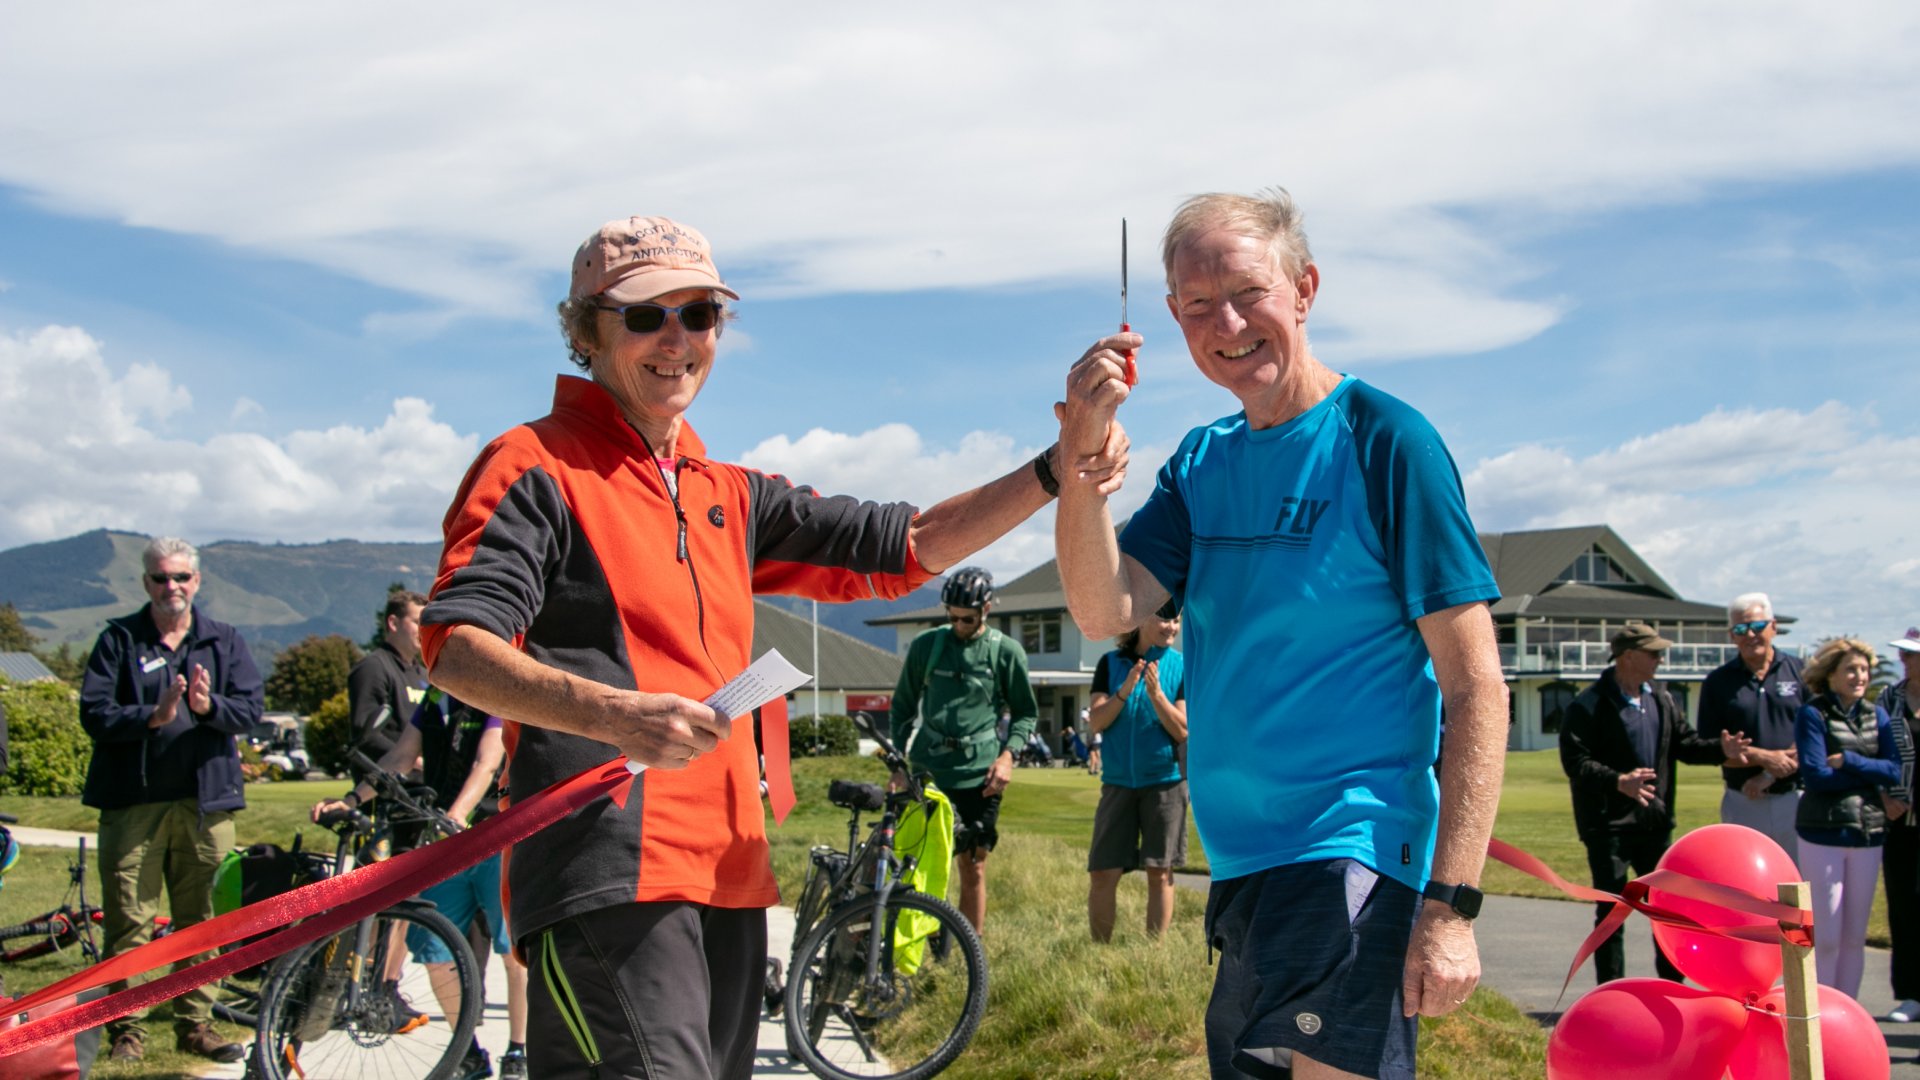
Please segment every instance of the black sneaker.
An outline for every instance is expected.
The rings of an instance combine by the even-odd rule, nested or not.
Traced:
[[[510,1050],[504,1053],[499,1064],[498,1080],[527,1080],[528,1076],[527,1059],[524,1051]]]
[[[390,999],[390,1033],[395,1034],[405,1034],[428,1024],[431,1020],[428,1016],[413,1008],[403,995],[399,993],[396,981],[386,981],[383,986]]]
[[[490,1055],[483,1049],[474,1046],[464,1057],[456,1074],[456,1080],[483,1080],[493,1076]]]

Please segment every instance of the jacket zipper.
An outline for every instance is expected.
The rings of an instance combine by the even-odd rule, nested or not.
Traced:
[[[677,559],[686,565],[693,588],[696,605],[697,625],[704,652],[707,650],[704,629],[704,605],[696,568],[691,559],[688,544],[688,522],[678,495],[681,469],[687,459],[679,456],[674,463],[674,480],[669,492],[677,522]]]
[[[718,666],[712,657],[705,638],[704,603],[695,565],[691,559],[688,541],[688,523],[678,495],[681,467],[686,461],[685,456],[676,455],[673,467],[675,475],[670,483],[663,474],[660,479],[666,488],[676,519],[676,560],[686,566],[693,589],[696,609],[696,625],[703,651],[717,672]],[[645,434],[629,423],[628,427],[641,442],[646,454],[647,462],[659,473],[659,459]]]

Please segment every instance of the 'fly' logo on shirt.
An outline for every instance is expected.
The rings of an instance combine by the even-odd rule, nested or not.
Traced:
[[[1330,507],[1332,499],[1312,499],[1289,496],[1283,498],[1273,528],[1283,542],[1291,546],[1305,547],[1311,540],[1318,523]]]

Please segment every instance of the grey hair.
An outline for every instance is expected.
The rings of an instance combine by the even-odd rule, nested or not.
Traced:
[[[600,344],[597,314],[605,300],[604,296],[596,294],[592,296],[578,297],[571,296],[559,303],[556,308],[560,326],[569,357],[581,371],[591,370],[591,355],[582,350],[582,345],[591,350]],[[738,318],[737,312],[727,304],[720,293],[709,291],[709,298],[722,303],[721,320],[715,328],[717,334],[723,331],[726,324]]]
[[[182,539],[175,537],[159,537],[151,540],[143,551],[142,558],[145,568],[150,571],[163,559],[178,557],[186,558],[195,573],[200,571],[199,553],[193,545]]]
[[[1287,189],[1275,186],[1253,195],[1210,193],[1190,197],[1177,208],[1163,236],[1162,255],[1169,291],[1175,291],[1174,262],[1180,245],[1210,229],[1220,228],[1268,242],[1279,266],[1289,282],[1295,282],[1313,260],[1308,239],[1303,228],[1303,215]]]
[[[1739,621],[1748,608],[1759,607],[1767,620],[1771,621],[1775,614],[1768,594],[1760,592],[1751,592],[1738,595],[1727,604],[1729,626]]]

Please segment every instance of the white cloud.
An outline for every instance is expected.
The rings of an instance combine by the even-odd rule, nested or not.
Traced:
[[[996,432],[974,431],[950,448],[929,447],[916,429],[896,422],[855,435],[814,428],[795,440],[783,435],[770,437],[740,456],[740,463],[811,486],[824,494],[851,494],[878,501],[907,501],[923,509],[1027,465],[1042,447],[1016,446],[1012,437]],[[1054,558],[1053,511],[1050,505],[965,562],[987,567],[1002,583]],[[1136,509],[1151,487],[1153,471],[1171,451],[1171,447],[1133,447],[1127,486],[1111,500],[1114,514],[1120,519]]]
[[[1911,494],[1920,488],[1920,437],[1881,435],[1874,412],[1829,402],[1808,409],[1724,410],[1579,458],[1559,448],[1531,444],[1479,462],[1464,477],[1469,500],[1479,527],[1497,531],[1604,523],[1613,527],[1688,599],[1717,603],[1753,589],[1770,592],[1779,608],[1802,619],[1800,641],[1831,633],[1895,634],[1919,619],[1911,600],[1920,586],[1920,560],[1913,557],[1916,515]]]
[[[1082,1],[1005,11],[858,4],[822,11],[765,3],[734,14],[719,35],[706,8],[648,10],[645,48],[605,29],[631,23],[630,5],[577,5],[563,20],[532,6],[53,5],[13,11],[0,58],[0,179],[55,209],[211,238],[250,251],[304,260],[423,297],[430,313],[376,317],[373,332],[428,333],[444,312],[541,317],[547,281],[594,222],[635,211],[670,212],[704,228],[755,295],[978,286],[1110,276],[1113,219],[1127,213],[1144,241],[1183,193],[1289,183],[1311,212],[1331,274],[1321,329],[1369,358],[1451,353],[1519,342],[1552,322],[1563,303],[1529,295],[1511,250],[1538,218],[1694,195],[1711,185],[1914,164],[1920,76],[1907,45],[1920,30],[1920,9],[1897,0],[1851,5],[1844,20],[1807,3],[1543,5],[1167,5]],[[1499,232],[1477,217],[1500,207]]]
[[[368,540],[432,538],[460,477],[477,451],[477,440],[433,419],[432,406],[416,398],[399,398],[377,428],[340,425],[323,431],[298,431],[276,438],[238,432],[201,438],[174,432],[167,421],[190,414],[192,397],[158,366],[137,362],[116,373],[96,340],[77,328],[47,327],[30,334],[0,334],[0,547],[61,537],[102,526],[197,537],[305,541],[347,536]],[[260,411],[258,405],[243,397],[234,406],[235,419]]]
[[[239,396],[235,401],[229,415],[229,423],[236,424],[253,417],[265,417],[265,408],[258,402],[249,397]]]

